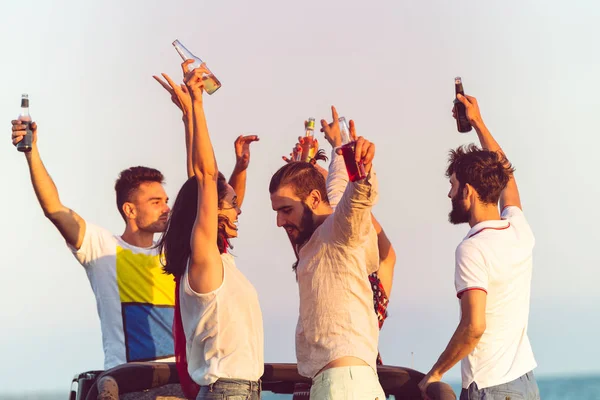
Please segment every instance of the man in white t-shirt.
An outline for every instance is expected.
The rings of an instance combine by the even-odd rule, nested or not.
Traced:
[[[451,151],[447,173],[452,187],[448,195],[452,201],[452,210],[448,216],[452,224],[469,223],[471,229],[456,249],[455,285],[461,308],[460,322],[449,344],[431,370],[419,385],[423,394],[429,384],[440,380],[445,372],[461,360],[462,386],[461,399],[504,399],[508,398],[539,399],[539,391],[532,371],[537,366],[527,334],[530,300],[534,236],[523,213],[513,168],[483,122],[476,99],[470,96],[457,95],[458,100],[466,107],[468,119],[477,132],[482,148],[472,145]]]
[[[164,177],[158,170],[140,166],[127,169],[121,172],[115,186],[117,207],[125,222],[125,232],[119,236],[86,221],[75,212],[62,204],[55,185],[41,160],[37,144],[37,125],[32,122],[33,144],[31,152],[25,153],[34,190],[45,215],[59,230],[76,258],[84,267],[95,296],[101,325],[104,354],[104,368],[108,369],[128,362],[147,361],[174,361],[174,346],[172,332],[175,298],[175,282],[171,276],[164,274],[153,235],[165,231],[169,214],[168,198],[163,186]],[[249,144],[258,139],[254,136],[239,136],[235,143],[237,163],[229,183],[243,196],[249,159]],[[15,146],[26,133],[25,126],[19,121],[12,121],[12,139]],[[186,136],[191,131],[186,123]]]

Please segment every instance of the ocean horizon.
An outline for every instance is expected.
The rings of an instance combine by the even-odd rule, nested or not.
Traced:
[[[600,374],[593,375],[565,376],[550,376],[536,377],[540,391],[541,400],[600,400]],[[68,388],[64,390],[54,391],[46,391],[42,390],[34,391],[25,391],[21,393],[0,393],[0,400],[68,400],[69,396]],[[283,395],[275,396],[264,392],[262,398],[266,400],[272,400],[288,398],[290,397]],[[461,387],[460,382],[448,382],[452,387],[459,398]]]

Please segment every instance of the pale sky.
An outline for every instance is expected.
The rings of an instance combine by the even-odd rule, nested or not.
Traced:
[[[380,181],[380,199],[374,211],[396,248],[398,259],[388,319],[381,333],[380,348],[385,364],[409,366],[414,351],[414,368],[426,373],[447,344],[457,324],[459,311],[453,283],[454,249],[469,229],[466,225],[452,226],[447,222],[449,185],[444,176],[448,149],[477,140],[475,134],[458,134],[451,116],[454,76],[462,76],[466,92],[477,97],[486,123],[516,167],[525,212],[536,236],[529,334],[538,364],[537,376],[599,373],[600,344],[599,237],[592,225],[600,218],[596,202],[600,194],[598,177],[600,58],[598,50],[600,6],[594,1],[521,1],[517,2],[461,1],[349,1],[333,0],[185,1],[166,3],[153,0],[53,1],[4,1],[0,9],[0,43],[3,55],[0,115],[5,137],[0,152],[4,188],[1,205],[6,215],[0,235],[5,260],[0,266],[3,288],[0,292],[0,387],[2,391],[67,390],[73,374],[103,367],[103,354],[95,299],[83,269],[69,252],[57,230],[44,217],[30,185],[25,159],[10,143],[10,120],[18,116],[21,93],[29,93],[32,117],[38,124],[40,153],[59,190],[62,202],[87,220],[120,234],[124,227],[115,205],[114,182],[120,170],[138,164],[160,169],[167,178],[167,192],[173,200],[185,178],[184,136],[180,113],[151,75],[165,72],[180,81],[180,59],[170,44],[176,37],[206,62],[224,86],[205,100],[207,118],[220,169],[228,176],[234,163],[233,140],[242,133],[257,133],[261,139],[253,149],[239,238],[234,241],[236,262],[258,290],[263,312],[266,362],[295,362],[294,332],[298,310],[297,288],[291,268],[294,257],[284,230],[277,228],[268,193],[268,181],[303,130],[303,122],[307,117],[330,118],[329,106],[334,103],[341,114],[356,121],[358,132],[378,145],[375,163]],[[444,376],[446,382],[460,379],[458,365]]]

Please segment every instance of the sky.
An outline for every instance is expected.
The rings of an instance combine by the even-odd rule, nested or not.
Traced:
[[[291,268],[294,257],[284,230],[277,228],[267,184],[303,130],[303,122],[307,117],[330,118],[330,105],[356,123],[358,133],[374,142],[381,197],[374,209],[398,254],[388,316],[380,336],[380,350],[385,364],[413,367],[426,373],[444,349],[458,323],[459,305],[454,292],[454,250],[468,231],[467,225],[453,226],[447,222],[449,184],[444,175],[448,150],[478,140],[474,132],[459,135],[451,115],[454,76],[462,76],[466,93],[477,97],[485,122],[515,166],[524,209],[536,237],[529,332],[540,376],[599,374],[600,343],[599,237],[592,225],[600,219],[598,170],[600,53],[595,51],[600,33],[600,5],[593,1],[525,0],[518,2],[380,0],[376,2],[330,0],[184,1],[167,3],[154,0],[52,1],[3,2],[0,8],[0,47],[3,53],[0,121],[5,137],[0,148],[3,190],[2,251],[0,305],[0,387],[2,391],[67,390],[74,374],[103,367],[99,319],[88,279],[52,224],[44,217],[30,185],[26,160],[10,143],[10,121],[18,116],[21,93],[29,93],[31,116],[37,121],[40,155],[57,186],[63,203],[91,222],[120,235],[125,228],[115,205],[114,182],[120,170],[138,164],[160,169],[167,178],[166,191],[173,200],[186,177],[184,135],[180,112],[151,76],[163,72],[181,81],[180,59],[170,43],[177,38],[205,61],[222,83],[222,89],[204,99],[207,119],[220,170],[229,175],[234,163],[233,141],[239,134],[256,133],[262,140],[253,146],[239,236],[234,242],[237,265],[257,288],[263,312],[266,362],[295,362],[294,333],[298,310],[297,286]],[[458,365],[445,375],[446,382],[461,379]]]

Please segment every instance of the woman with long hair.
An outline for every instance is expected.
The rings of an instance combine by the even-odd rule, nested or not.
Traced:
[[[253,400],[260,399],[260,378],[264,370],[262,316],[257,294],[253,286],[236,267],[234,259],[228,252],[230,240],[237,237],[237,220],[241,213],[235,192],[218,169],[205,118],[202,96],[204,88],[203,76],[210,72],[203,66],[187,72],[188,63],[184,63],[184,81],[192,100],[193,117],[192,154],[192,167],[194,176],[188,179],[179,192],[171,211],[167,229],[158,244],[164,257],[164,272],[174,275],[179,287],[177,311],[180,315],[181,327],[185,337],[185,354],[188,366],[187,371],[192,380],[199,386],[198,400],[224,399],[228,396],[241,396]],[[178,320],[176,316],[175,327],[176,332]]]

